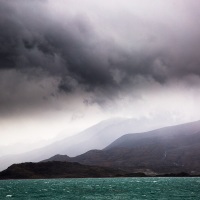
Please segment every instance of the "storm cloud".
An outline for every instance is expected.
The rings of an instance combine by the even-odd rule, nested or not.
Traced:
[[[65,99],[66,103],[75,94],[82,98],[83,104],[88,105],[97,104],[103,107],[109,101],[130,95],[134,98],[139,98],[136,91],[151,91],[158,86],[162,88],[171,85],[182,84],[186,87],[198,87],[200,83],[200,32],[198,20],[200,16],[199,9],[200,3],[194,0],[171,1],[155,1],[154,3],[145,1],[122,1],[96,2],[91,0],[81,1],[59,0],[55,2],[50,0],[40,0],[28,1],[22,0],[12,1],[0,0],[0,107],[1,114],[21,112],[43,108],[56,105],[56,100]]]

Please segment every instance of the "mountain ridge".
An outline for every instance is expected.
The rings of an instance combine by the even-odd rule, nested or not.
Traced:
[[[53,156],[56,154],[66,154],[70,156],[76,156],[84,153],[92,149],[103,149],[115,140],[128,132],[140,132],[146,130],[153,130],[151,129],[157,125],[147,119],[137,120],[138,119],[116,118],[102,121],[97,124],[92,126],[77,134],[55,142],[44,147],[20,154],[3,156],[4,157],[0,157],[0,171],[7,168],[9,166],[14,163],[29,162],[38,162],[45,159]]]
[[[66,157],[67,161],[78,162],[83,164],[104,166],[109,167],[113,167],[119,169],[125,170],[131,172],[137,170],[149,170],[158,173],[175,173],[186,172],[192,174],[200,174],[200,160],[199,156],[200,148],[200,121],[193,122],[179,125],[166,127],[147,132],[135,134],[127,134],[119,138],[102,150],[91,150],[85,153],[75,157],[67,158]],[[64,160],[64,157],[61,158]]]

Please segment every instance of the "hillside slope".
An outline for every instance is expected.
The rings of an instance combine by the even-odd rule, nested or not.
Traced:
[[[66,160],[85,164],[102,166],[113,167],[125,170],[133,171],[138,170],[147,170],[153,171],[157,173],[178,173],[183,171],[192,174],[199,174],[200,172],[200,121],[196,121],[198,122],[194,122],[176,126],[168,127],[148,132],[135,134],[128,134],[123,136],[116,140],[108,146],[103,150],[92,150],[85,153],[76,157],[70,158],[66,158]]]
[[[37,162],[45,159],[57,154],[66,154],[70,156],[76,156],[84,153],[92,149],[102,149],[124,134],[132,132],[138,132],[146,130],[150,130],[157,125],[146,119],[141,120],[131,119],[126,119],[120,118],[118,119],[112,119],[103,121],[85,130],[78,134],[55,142],[42,148],[31,151],[26,153],[15,155],[9,155],[0,157],[0,171],[15,163],[28,162]]]

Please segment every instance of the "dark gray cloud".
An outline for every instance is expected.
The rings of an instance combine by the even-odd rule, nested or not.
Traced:
[[[113,31],[105,30],[107,36],[100,33],[98,28],[99,24],[86,13],[67,14],[63,17],[57,18],[49,10],[49,5],[52,1],[41,1],[37,0],[29,2],[22,0],[12,1],[0,0],[0,72],[1,76],[0,83],[0,110],[3,112],[11,112],[17,108],[22,110],[39,108],[46,104],[51,99],[55,99],[61,96],[67,96],[72,94],[78,89],[91,95],[92,100],[87,102],[102,104],[106,103],[107,99],[117,98],[119,92],[127,96],[130,88],[138,88],[145,91],[143,80],[152,80],[162,85],[168,83],[173,80],[179,80],[194,84],[193,80],[188,81],[188,76],[193,75],[200,76],[200,41],[198,23],[193,21],[198,18],[198,11],[193,12],[195,2],[191,0],[191,4],[185,0],[181,5],[185,10],[186,21],[182,23],[180,18],[180,27],[176,28],[177,23],[169,22],[167,18],[162,23],[133,16],[121,16],[113,18],[113,22],[107,26]],[[113,32],[118,35],[118,39],[114,37]],[[130,20],[130,23],[123,24]],[[133,35],[137,35],[136,40]],[[137,36],[142,34],[141,38]]]

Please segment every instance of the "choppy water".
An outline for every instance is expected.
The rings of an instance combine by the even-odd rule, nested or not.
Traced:
[[[45,200],[105,200],[141,200],[139,199],[154,200],[199,200],[200,198],[200,178],[100,178],[98,179],[56,179],[34,180],[12,180],[0,181],[0,199],[5,199],[28,200],[34,199]]]

